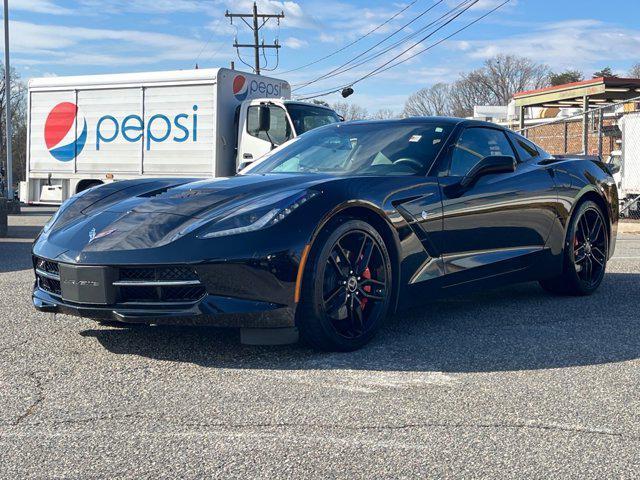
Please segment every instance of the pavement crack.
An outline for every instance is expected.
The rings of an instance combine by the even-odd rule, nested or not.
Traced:
[[[20,416],[19,415],[13,423],[13,426],[17,426],[25,420],[34,414],[37,410],[39,405],[45,400],[46,396],[44,392],[44,383],[33,373],[26,374],[32,379],[36,387],[36,397]]]
[[[620,432],[604,429],[579,426],[533,422],[503,423],[499,422],[493,423],[444,422],[430,422],[410,423],[394,425],[364,425],[358,426],[327,424],[301,423],[258,423],[236,424],[214,423],[203,422],[205,423],[181,423],[185,426],[193,427],[226,428],[316,428],[355,431],[393,431],[426,428],[465,428],[488,429],[525,429],[555,431],[582,434],[598,435],[621,438],[632,440],[640,440],[640,436],[630,435]]]

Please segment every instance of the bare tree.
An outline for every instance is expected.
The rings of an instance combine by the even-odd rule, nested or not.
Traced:
[[[451,115],[458,117],[468,117],[473,115],[474,107],[478,105],[491,105],[497,102],[491,92],[484,88],[483,84],[477,81],[476,74],[472,73],[465,74],[450,87]]]
[[[450,88],[448,84],[444,83],[437,83],[430,87],[424,88],[416,92],[409,97],[405,103],[402,115],[406,117],[415,116],[449,115],[451,113]]]
[[[640,79],[640,63],[636,63],[629,71],[628,74],[630,78],[633,78]]]
[[[506,105],[512,98],[515,93],[525,90],[541,88],[549,84],[549,69],[546,65],[536,64],[528,58],[501,54],[486,60],[483,67],[471,73],[471,78],[478,83],[493,96],[498,105]]]
[[[11,104],[13,151],[13,175],[14,181],[24,180],[26,165],[26,148],[27,114],[26,107],[27,89],[17,72],[16,73],[12,67],[11,72],[11,96],[10,100]],[[0,69],[2,69],[0,76],[0,160],[1,172],[6,171],[6,149],[7,141],[6,137],[5,96],[5,82],[4,67],[2,62],[0,62]]]
[[[337,102],[332,105],[333,109],[347,121],[351,120],[355,120],[366,119],[368,115],[367,109],[359,105],[346,102]]]
[[[478,105],[507,105],[515,93],[525,90],[540,88],[548,85],[550,71],[546,65],[538,64],[527,58],[513,55],[498,55],[485,61],[483,67],[461,75],[457,81],[447,87],[445,96],[447,108],[443,112],[460,117],[472,116],[474,107]],[[427,113],[433,110],[426,109]]]
[[[375,120],[381,120],[397,118],[399,116],[396,112],[389,108],[381,108],[368,117]]]

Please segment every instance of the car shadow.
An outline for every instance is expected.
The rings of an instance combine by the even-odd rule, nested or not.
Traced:
[[[133,354],[154,359],[190,363],[217,368],[294,370],[303,369],[338,369],[396,371],[482,372],[542,369],[602,364],[630,360],[640,357],[640,322],[636,306],[640,275],[635,274],[609,273],[597,293],[589,297],[563,297],[550,295],[533,283],[513,286],[434,302],[425,307],[394,316],[371,344],[358,351],[349,353],[324,353],[315,351],[301,344],[275,347],[260,347],[240,345],[237,331],[199,327],[147,327],[96,329],[82,331],[83,336],[96,338],[106,349],[116,354]]]

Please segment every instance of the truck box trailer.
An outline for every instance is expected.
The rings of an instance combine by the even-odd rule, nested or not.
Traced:
[[[339,120],[337,114],[328,108],[291,101],[290,85],[286,81],[223,68],[141,73],[39,78],[29,81],[28,107],[27,175],[19,190],[21,202],[58,204],[75,193],[100,183],[145,176],[171,176],[204,177],[233,175],[241,163],[255,160],[275,146],[313,127]],[[266,122],[268,131],[263,131],[265,112],[270,120]]]
[[[640,195],[640,112],[626,114],[617,121],[622,134],[622,162],[620,174],[620,197],[635,196]]]

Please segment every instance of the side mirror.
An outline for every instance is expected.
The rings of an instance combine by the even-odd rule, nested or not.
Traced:
[[[271,111],[268,105],[259,105],[258,131],[265,132],[270,130],[270,121]]]
[[[251,160],[249,161],[245,161],[241,162],[237,168],[236,172],[239,172],[254,162]]]
[[[515,171],[517,163],[513,156],[501,156],[489,156],[485,157],[481,160],[464,176],[460,182],[460,186],[464,189],[468,188],[471,186],[481,177],[488,174],[507,173]]]
[[[609,170],[612,175],[620,172],[621,171],[622,163],[619,159],[615,159],[611,161],[608,165]]]

